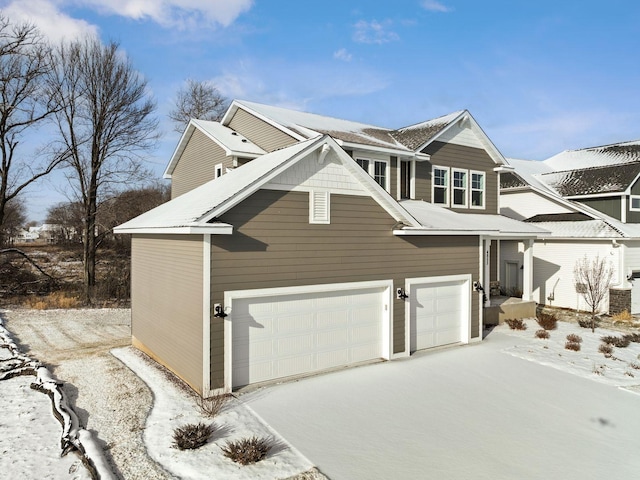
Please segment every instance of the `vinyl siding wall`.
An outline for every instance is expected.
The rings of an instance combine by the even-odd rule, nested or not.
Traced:
[[[275,127],[240,108],[239,108],[232,118],[228,126],[244,136],[263,149],[269,152],[297,143],[296,139],[288,135]]]
[[[132,333],[135,345],[174,372],[198,392],[202,392],[203,366],[202,348],[203,318],[203,239],[202,235],[132,235]]]
[[[512,192],[503,190],[500,196],[500,213],[508,217],[518,220],[524,220],[542,213],[548,214],[563,213],[570,213],[574,211],[535,192],[531,191],[524,191]]]
[[[212,236],[212,303],[223,303],[224,291],[389,279],[393,279],[395,287],[404,287],[405,278],[470,273],[475,280],[479,274],[479,237],[397,237],[392,234],[392,227],[397,222],[369,197],[331,194],[331,225],[309,225],[308,193],[261,190],[221,217],[221,221],[234,225],[233,236]],[[214,317],[212,321],[212,389],[223,385],[223,321]],[[395,299],[393,320],[394,352],[404,352],[405,332],[405,302]],[[472,338],[479,337],[479,312],[478,295],[472,293]]]
[[[173,172],[171,180],[171,199],[175,198],[215,178],[215,166],[222,163],[224,167],[232,167],[232,158],[226,156],[226,152],[216,143],[196,128],[187,144]]]
[[[451,208],[461,213],[477,213],[498,214],[498,174],[492,170],[497,166],[484,149],[440,142],[434,142],[421,151],[431,156],[430,162],[417,162],[422,166],[420,175],[416,180],[416,190],[422,194],[416,197],[431,202],[431,169],[432,165],[472,170],[485,172],[485,209],[459,208]],[[468,189],[470,192],[470,174]],[[428,169],[428,176],[424,171]]]
[[[577,200],[581,203],[595,209],[612,217],[616,219],[621,220],[621,197],[606,197],[604,198],[582,199]]]

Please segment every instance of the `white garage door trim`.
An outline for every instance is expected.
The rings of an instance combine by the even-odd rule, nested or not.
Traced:
[[[262,298],[283,295],[288,295],[339,292],[354,290],[381,288],[383,297],[382,328],[382,334],[381,357],[389,360],[392,350],[392,337],[393,315],[392,308],[393,283],[391,279],[378,281],[340,283],[290,287],[228,291],[224,295],[225,312],[229,315],[224,320],[224,379],[226,391],[232,391],[233,376],[233,301],[239,299]]]
[[[405,292],[412,292],[412,287],[420,285],[431,285],[441,283],[459,282],[461,296],[463,303],[461,311],[462,315],[461,322],[461,328],[460,343],[469,343],[471,339],[471,298],[472,278],[470,274],[462,274],[460,275],[452,275],[429,277],[411,278],[405,280]],[[411,307],[410,303],[412,300],[410,297],[406,299],[405,314],[405,340],[406,352],[411,353]]]

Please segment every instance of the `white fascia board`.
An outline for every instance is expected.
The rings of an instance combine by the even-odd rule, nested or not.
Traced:
[[[543,190],[537,187],[529,185],[531,186],[527,187],[532,191],[541,195],[545,197],[550,200],[560,204],[577,212],[585,214],[594,219],[603,219],[599,216],[596,216],[591,212],[587,210],[583,206],[570,201],[568,198],[562,197],[558,194]]]
[[[501,165],[499,166],[494,168],[493,171],[498,173],[511,172],[515,172],[515,168],[513,166],[509,165]]]
[[[161,227],[123,228],[114,228],[113,232],[117,234],[202,234],[225,235],[231,235],[233,232],[233,226],[229,224],[224,224],[202,224],[174,227]]]
[[[495,230],[488,230],[484,231],[476,230],[444,230],[427,228],[413,227],[405,227],[407,228],[393,230],[393,234],[397,236],[480,236],[484,235],[491,236],[495,236],[499,235],[499,232]]]
[[[392,155],[397,156],[410,158],[414,158],[415,154],[413,151],[407,150],[396,149],[388,147],[381,147],[352,142],[348,142],[337,139],[333,140],[344,149],[348,149],[369,151]],[[426,158],[429,159],[430,157]]]
[[[613,192],[601,193],[581,195],[576,195],[562,197],[570,200],[575,200],[595,198],[608,197],[615,197],[624,195],[623,191],[619,192]]]

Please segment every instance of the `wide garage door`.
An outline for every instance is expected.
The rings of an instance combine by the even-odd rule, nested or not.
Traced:
[[[418,281],[410,283],[409,292],[410,352],[461,342],[465,339],[464,333],[467,328],[468,320],[469,291],[467,287],[467,282],[462,280],[450,280],[438,282],[429,281],[422,282]]]
[[[283,294],[250,298],[232,299],[232,385],[236,387],[279,378],[310,373],[383,357],[382,347],[384,316],[389,314],[385,306],[385,287],[348,289],[307,293]]]

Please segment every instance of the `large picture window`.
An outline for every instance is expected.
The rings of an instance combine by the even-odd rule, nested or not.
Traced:
[[[448,206],[449,204],[449,169],[445,167],[438,167],[434,166],[432,172],[433,196],[433,203]]]

